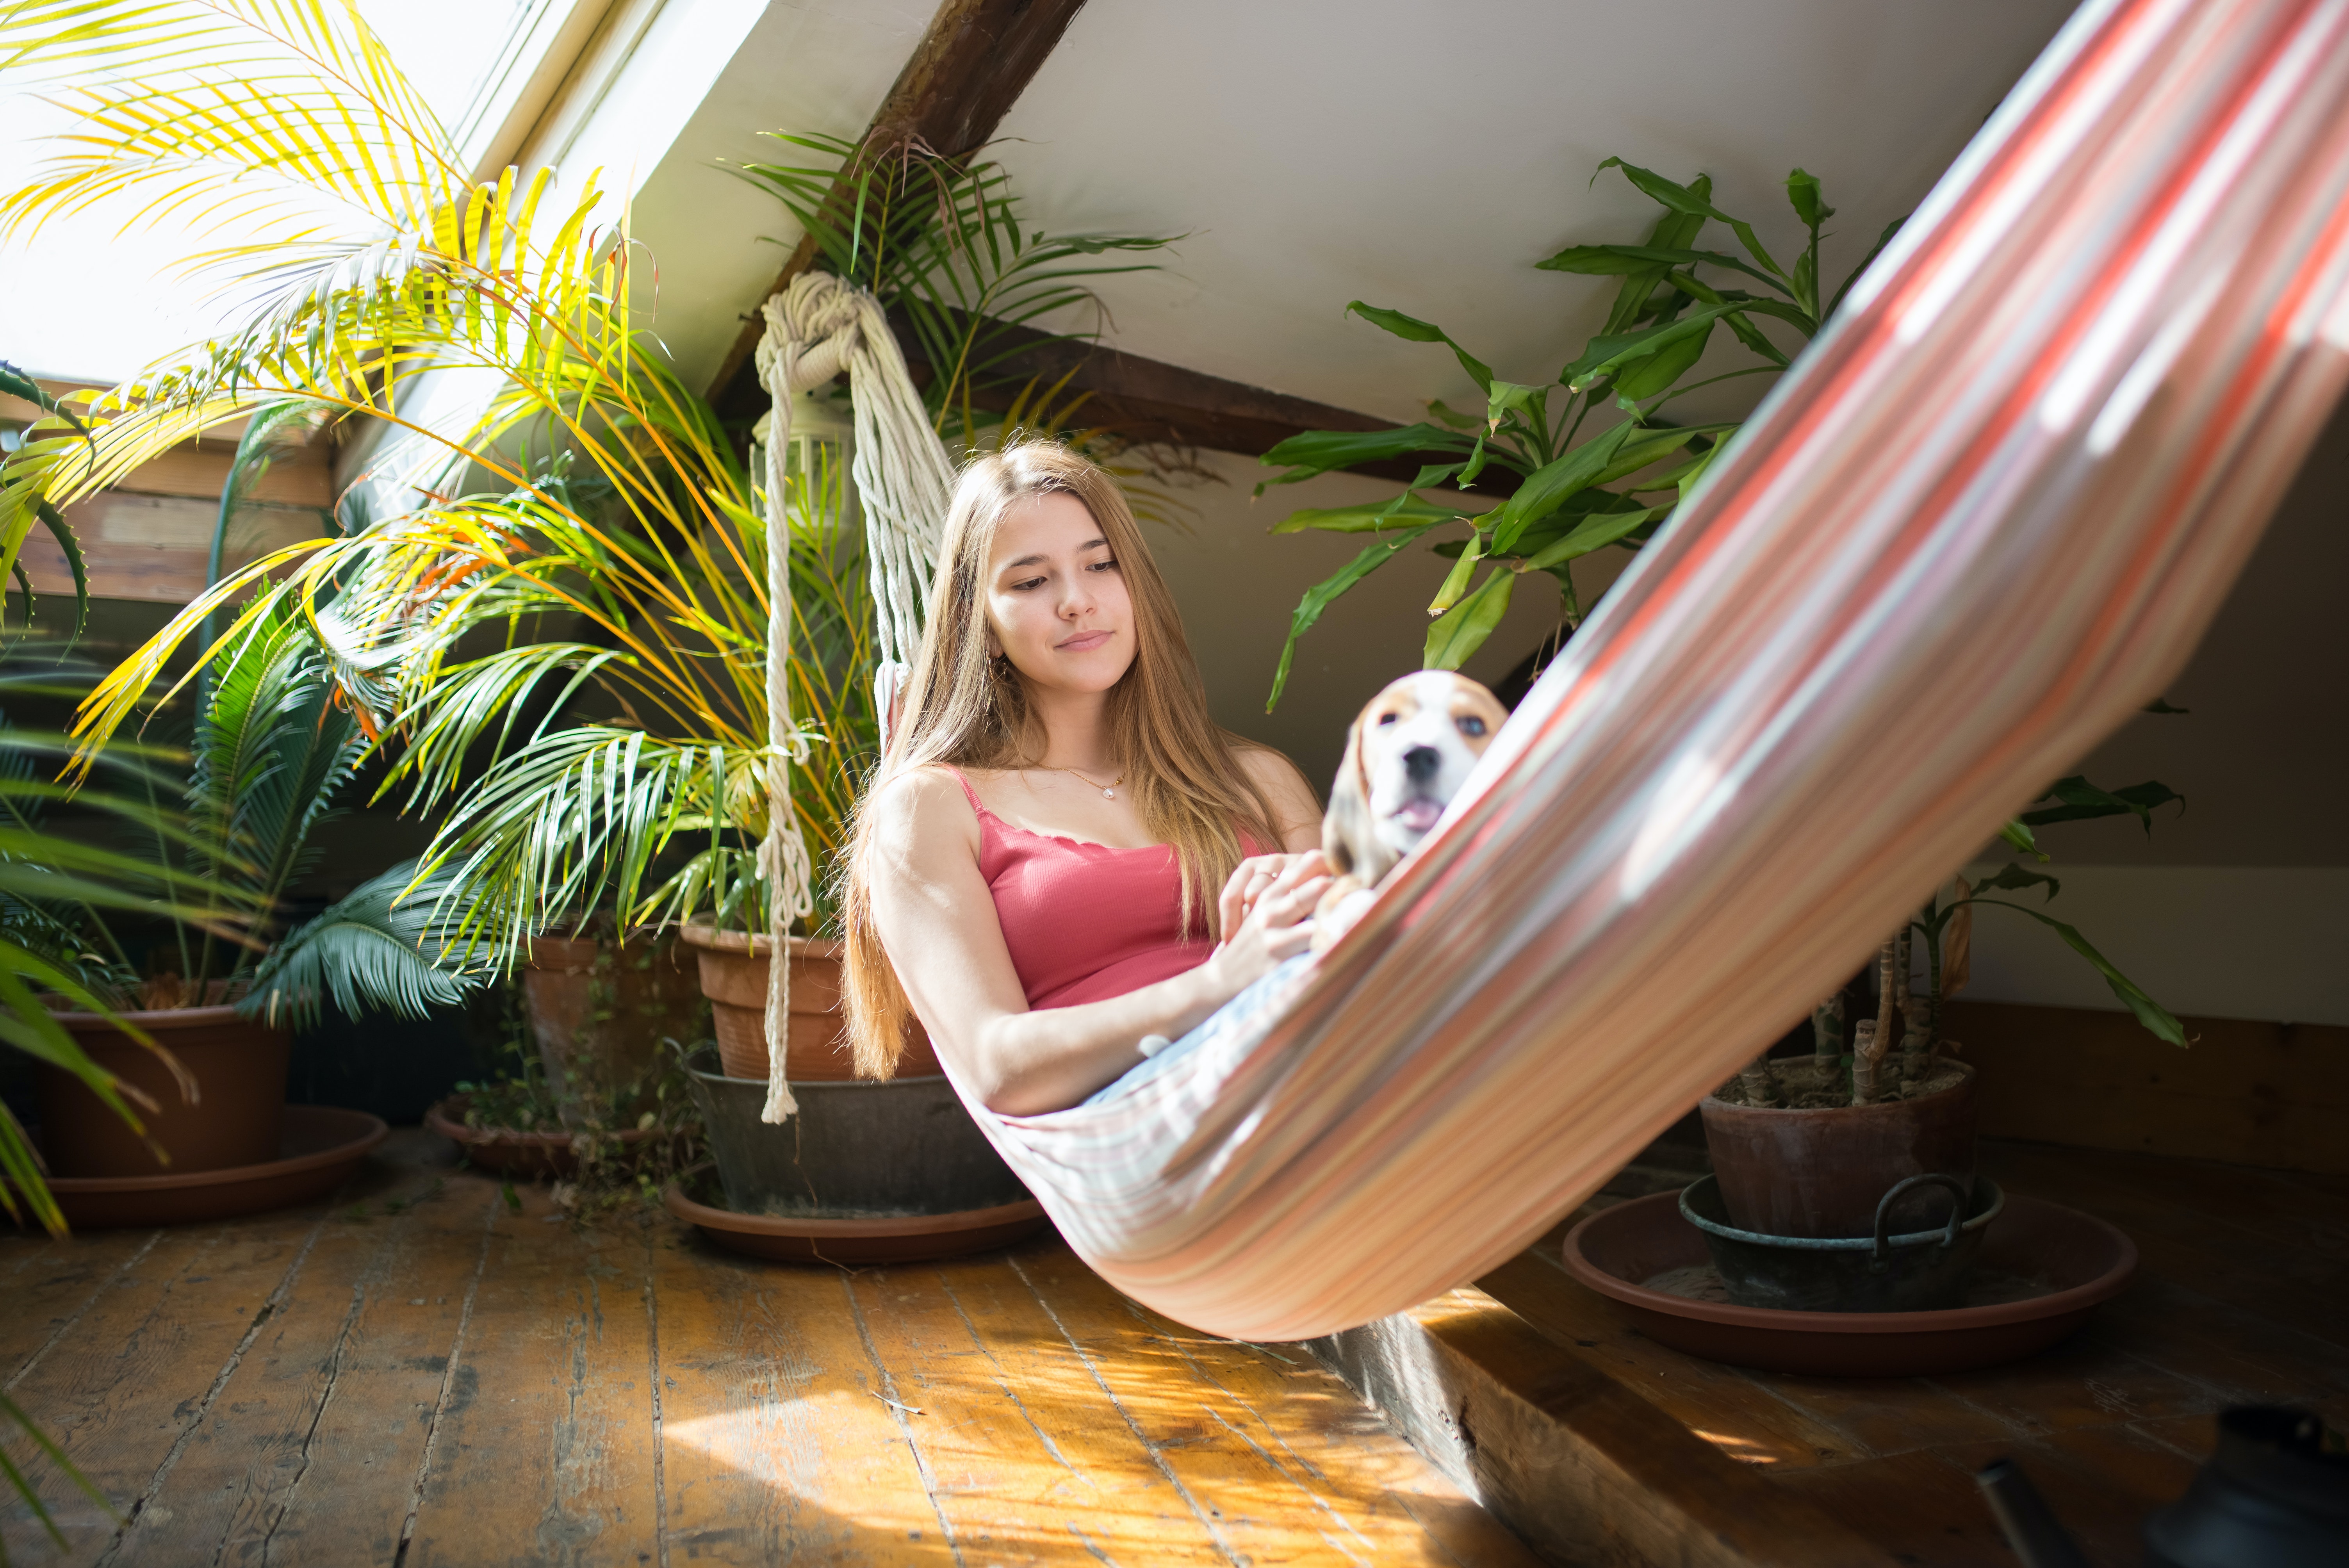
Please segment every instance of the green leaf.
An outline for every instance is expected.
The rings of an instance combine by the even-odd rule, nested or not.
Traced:
[[[1849,291],[1907,221],[1907,214],[1889,222],[1871,248],[1848,275],[1821,315],[1822,323],[1833,315]]]
[[[2037,848],[2034,837],[2029,826],[2019,819],[2010,819],[2001,830],[1999,836],[2014,849],[2035,855],[2043,862],[2052,858]]]
[[[1298,482],[1333,470],[1426,452],[1471,453],[1475,443],[1466,436],[1432,424],[1421,423],[1382,430],[1363,432],[1307,431],[1283,440],[1258,460],[1268,466],[1289,465],[1291,470],[1259,483],[1253,493],[1260,496],[1270,486]],[[1514,468],[1505,456],[1494,459]]]
[[[1386,503],[1321,509],[1303,509],[1294,511],[1269,531],[1276,535],[1314,531],[1344,533],[1378,532],[1396,528],[1441,522],[1459,515],[1455,511],[1422,502],[1407,493]]]
[[[2174,801],[2183,803],[2184,798],[2159,781],[2150,780],[2108,791],[2092,784],[2083,776],[2070,776],[2053,785],[2047,794],[2061,804],[2023,812],[2020,820],[2033,828],[2056,822],[2094,820],[2122,815],[2137,815],[2149,837],[2153,808]]]
[[[2086,940],[2076,928],[2031,908],[1997,900],[1976,898],[1961,901],[2014,910],[2051,928],[2100,973],[2112,991],[2148,1031],[2167,1042],[2183,1047],[2189,1044],[2179,1021],[2127,977]]]
[[[1659,288],[1671,270],[1668,264],[1659,263],[1651,268],[1625,274],[1601,331],[1602,335],[1621,333],[1642,319],[1678,310],[1677,291],[1668,287]],[[1682,252],[1695,244],[1706,220],[1667,210],[1650,232],[1647,243],[1650,248]],[[1710,198],[1710,181],[1701,175],[1690,189],[1701,198]]]
[[[1510,411],[1531,412],[1538,418],[1548,388],[1495,379],[1490,383],[1485,423],[1487,430],[1497,429],[1504,417]]]
[[[1454,342],[1441,328],[1396,311],[1369,305],[1361,300],[1350,302],[1348,311],[1396,335],[1410,341],[1428,343],[1441,342],[1451,347],[1459,362],[1481,389],[1489,390],[1493,377],[1490,369]]]
[[[85,558],[78,546],[78,539],[64,517],[47,500],[37,500],[34,502],[36,516],[59,547],[67,561],[75,584],[77,614],[72,638],[77,640],[86,627],[89,600],[88,581]],[[29,584],[26,590],[29,603]]]
[[[1537,269],[1589,275],[1625,275],[1710,263],[1739,271],[1774,287],[1782,287],[1782,281],[1730,253],[1653,245],[1573,245],[1536,264]]]
[[[1526,558],[1524,567],[1528,570],[1553,570],[1580,557],[1619,542],[1673,510],[1670,504],[1626,512],[1598,512],[1562,537]]]
[[[1431,522],[1410,529],[1396,539],[1371,543],[1337,573],[1309,589],[1293,613],[1291,624],[1265,711],[1271,712],[1281,696],[1290,668],[1297,642],[1312,626],[1330,603],[1434,525]]]
[[[250,993],[238,1006],[242,1016],[306,1027],[317,1022],[322,999],[328,996],[347,1019],[378,1006],[408,1018],[427,1018],[432,1006],[457,1006],[481,980],[444,961],[456,939],[439,906],[450,892],[451,878],[441,873],[417,882],[417,863],[410,859],[381,873],[288,934],[262,965]]]
[[[1589,341],[1582,356],[1561,370],[1559,380],[1572,392],[1578,392],[1623,366],[1657,352],[1686,337],[1709,333],[1713,321],[1752,305],[1739,302],[1705,306],[1674,321],[1626,334],[1595,337]]]
[[[1698,362],[1707,346],[1713,323],[1706,322],[1702,331],[1682,336],[1652,356],[1620,366],[1614,377],[1617,398],[1638,402],[1665,391]]]
[[[1442,670],[1456,670],[1492,634],[1506,612],[1517,573],[1506,567],[1495,569],[1483,584],[1429,627],[1423,667]]]
[[[1473,534],[1465,543],[1454,565],[1447,573],[1435,597],[1428,606],[1427,614],[1432,617],[1439,616],[1454,607],[1466,591],[1476,564],[1483,557],[1485,536],[1480,531]]]
[[[1785,182],[1789,201],[1800,221],[1808,228],[1815,230],[1835,214],[1835,209],[1826,206],[1823,198],[1821,183],[1816,177],[1797,167],[1790,172]]]
[[[1658,428],[1626,422],[1573,449],[1527,478],[1509,500],[1481,521],[1493,535],[1493,553],[1513,552],[1527,528],[1583,490],[1607,483],[1657,462],[1694,438],[1733,428],[1723,425]]]
[[[2019,864],[2010,863],[2002,868],[1993,877],[1977,885],[1973,890],[1976,894],[1994,891],[2025,891],[2037,887],[2045,887],[2047,898],[2051,900],[2060,893],[2060,880],[2051,875],[2032,871]]]
[[[1688,216],[1709,218],[1727,224],[1756,262],[1770,273],[1782,278],[1785,275],[1763,246],[1750,225],[1710,205],[1709,190],[1702,194],[1693,188],[1682,186],[1648,170],[1629,164],[1619,157],[1611,157],[1599,164],[1598,172],[1611,167],[1619,168],[1637,189],[1673,211]]]

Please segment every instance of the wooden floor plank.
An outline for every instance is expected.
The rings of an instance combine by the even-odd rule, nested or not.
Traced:
[[[2107,1163],[2111,1156],[2081,1158],[2081,1152],[2029,1145],[2004,1145],[1987,1149],[1983,1168],[2020,1191],[2041,1194],[2095,1214],[2127,1231],[2139,1249],[2144,1267],[2264,1317],[2337,1343],[2349,1342],[2349,1315],[2336,1310],[2349,1261],[2211,1217],[2146,1191]]]
[[[1732,1459],[1749,1464],[1774,1466],[1849,1462],[1869,1451],[1840,1429],[1758,1386],[1742,1370],[1671,1351],[1634,1330],[1600,1297],[1566,1274],[1547,1250],[1525,1253],[1476,1282],[1482,1288],[1555,1343],[1573,1350],[1651,1402],[1656,1404]]]
[[[449,1404],[439,1414],[407,1561],[414,1568],[448,1564],[601,1564],[653,1561],[658,1546],[647,1289],[650,1265],[647,1235],[634,1220],[576,1233],[541,1191],[530,1189],[517,1212],[494,1212],[490,1247],[466,1324]]]
[[[284,1416],[285,1436],[274,1446],[285,1470],[263,1473],[223,1537],[229,1562],[391,1563],[412,1503],[419,1462],[432,1433],[468,1295],[482,1260],[494,1191],[487,1182],[461,1182],[403,1212],[351,1221],[355,1238],[375,1243],[366,1274],[350,1282],[340,1302],[320,1295],[321,1317],[334,1317],[338,1336],[315,1365],[318,1388],[305,1425],[294,1400],[309,1390],[301,1361],[266,1369],[283,1379],[284,1388],[260,1390]],[[256,1391],[242,1391],[217,1422],[223,1447],[232,1434],[253,1439]],[[326,1271],[305,1268],[305,1277],[324,1286]]]
[[[2004,1367],[1941,1376],[1923,1382],[1994,1417],[2014,1432],[2036,1436],[2070,1428],[2117,1426],[2215,1410],[2219,1401],[2210,1387],[2189,1380],[2147,1359],[2126,1354],[2106,1336],[2082,1334],[2037,1355]]]
[[[881,1379],[862,1343],[838,1270],[765,1264],[717,1251],[691,1233],[672,1231],[655,1243],[653,1264],[661,1371],[661,1420],[669,1560],[760,1568],[777,1562],[947,1564],[955,1561],[904,1432],[881,1395]]]
[[[203,1418],[192,1429],[115,1552],[125,1562],[257,1563],[265,1554],[286,1497],[300,1484],[311,1453],[307,1439],[332,1394],[358,1297],[383,1259],[388,1240],[384,1224],[329,1211],[312,1246]]]
[[[142,1260],[166,1233],[153,1230],[88,1232],[59,1239],[25,1238],[14,1250],[5,1284],[0,1284],[9,1309],[0,1315],[0,1387],[13,1387],[42,1353],[109,1288],[126,1268]]]
[[[1094,1278],[1057,1239],[1048,1237],[982,1266],[944,1264],[936,1273],[941,1289],[997,1387],[1016,1397],[1022,1419],[1065,1469],[1071,1488],[1050,1494],[1058,1512],[1049,1526],[1065,1546],[1104,1554],[1120,1563],[1211,1563],[1227,1562],[1226,1549],[1202,1509],[1195,1507],[1146,1434],[1138,1430],[1083,1346],[1073,1343],[1038,1291],[1056,1292],[1075,1274]]]
[[[960,1551],[991,1563],[1081,1563],[1102,1552],[1117,1561],[1220,1562],[1207,1535],[1172,1501],[1154,1457],[1093,1391],[1072,1423],[1066,1394],[1047,1381],[1035,1349],[1059,1350],[1058,1335],[1008,1261],[995,1258],[860,1272],[850,1284],[878,1361],[887,1370],[929,1485]],[[1050,1377],[1080,1377],[1071,1357],[1060,1357]],[[1006,1357],[1028,1370],[1016,1377],[1006,1367]]]
[[[192,1424],[200,1419],[219,1380],[323,1222],[314,1210],[173,1232],[110,1285],[12,1391],[13,1398],[119,1509],[131,1514]],[[73,1560],[89,1562],[114,1537],[118,1523],[70,1486],[46,1459],[35,1455],[25,1469],[58,1521]],[[0,1538],[14,1553],[33,1549],[36,1525],[12,1498],[0,1506]]]
[[[1460,1563],[1530,1563],[1537,1561],[1519,1540],[1437,1471],[1429,1460],[1299,1345],[1277,1347],[1245,1345],[1199,1334],[1129,1301],[1127,1310],[1181,1357],[1200,1387],[1206,1408],[1271,1465],[1282,1470],[1327,1517],[1324,1536],[1343,1551],[1361,1550],[1371,1562],[1418,1561]]]
[[[1967,1442],[2004,1440],[2023,1436],[2021,1429],[1992,1411],[1917,1379],[1815,1377],[1753,1371],[1752,1382],[1814,1421],[1832,1427],[1868,1457],[1881,1459],[1917,1449]]]
[[[2012,1568],[2014,1558],[1971,1477],[1934,1451],[1919,1449],[1868,1463],[1790,1470],[1773,1475],[1773,1484],[1814,1504],[1880,1547],[1890,1559],[1911,1568]]]

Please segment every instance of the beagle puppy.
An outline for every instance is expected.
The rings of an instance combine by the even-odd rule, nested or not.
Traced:
[[[1433,826],[1508,716],[1488,687],[1454,672],[1422,671],[1394,681],[1375,696],[1354,720],[1324,819],[1323,852],[1336,881],[1317,906],[1312,947],[1318,953],[1334,943],[1367,903],[1369,892]]]

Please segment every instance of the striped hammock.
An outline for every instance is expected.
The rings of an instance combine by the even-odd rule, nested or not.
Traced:
[[[969,1108],[1077,1251],[1116,1286],[1183,1323],[1247,1340],[1309,1337],[1404,1309],[1513,1256],[1837,985],[2023,804],[2164,688],[2220,603],[2349,374],[2349,0],[2092,0],[2051,45],[1682,509],[1534,688],[1449,813],[1341,944],[1229,1006],[1172,1059],[1075,1109],[1017,1119]]]

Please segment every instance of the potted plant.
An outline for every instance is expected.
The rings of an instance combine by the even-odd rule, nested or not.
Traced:
[[[119,1105],[63,1065],[44,1065],[38,1078],[48,1165],[57,1175],[108,1178],[154,1174],[160,1161],[182,1174],[267,1163],[279,1158],[291,1028],[314,1018],[328,997],[344,1012],[381,1006],[410,1016],[461,999],[470,978],[440,965],[429,895],[395,904],[416,874],[412,862],[391,868],[309,921],[287,931],[280,913],[290,886],[315,863],[308,843],[367,743],[354,716],[335,705],[324,652],[304,622],[283,611],[248,621],[234,635],[199,693],[183,815],[176,830],[156,830],[150,853],[182,892],[181,903],[166,908],[162,939],[141,954],[94,902],[61,898],[59,939],[85,957],[86,994],[63,993],[55,1023],[117,1083],[132,1086],[150,1109],[136,1131],[119,1116]]]
[[[1974,1071],[1942,1031],[1943,1000],[1966,980],[1974,909],[2007,909],[2045,925],[2098,971],[2117,997],[2155,1037],[2183,1047],[2186,1037],[2177,1018],[2115,966],[2075,928],[2036,908],[1992,894],[2042,890],[2050,901],[2061,891],[2057,878],[2013,861],[1975,888],[1961,879],[1931,899],[1884,943],[1875,964],[1874,1006],[1857,1016],[1847,998],[1866,989],[1858,982],[1824,1001],[1812,1015],[1813,1051],[1807,1055],[1759,1057],[1699,1106],[1723,1207],[1733,1224],[1764,1235],[1847,1238],[1872,1233],[1879,1203],[1898,1182],[1930,1173],[1952,1174],[1970,1185],[1974,1171]],[[2157,780],[2108,791],[2074,775],[2057,782],[2036,806],[2009,823],[2003,839],[2045,861],[2033,830],[2055,822],[2135,814],[2150,828],[2152,809],[2182,799]],[[1897,1231],[1914,1232],[1945,1222],[1953,1197],[1940,1189],[1920,1188],[1895,1202],[1889,1220]]]
[[[424,865],[441,883],[461,962],[504,969],[526,961],[533,940],[606,908],[630,931],[690,922],[704,911],[750,930],[765,916],[750,849],[768,830],[767,516],[732,435],[649,349],[635,311],[636,252],[597,215],[605,199],[590,181],[554,211],[551,169],[476,183],[355,14],[222,19],[215,40],[281,56],[283,93],[335,103],[336,115],[302,118],[303,134],[350,142],[287,160],[274,118],[202,136],[165,113],[140,138],[86,123],[70,170],[0,201],[18,221],[35,227],[95,186],[168,184],[184,213],[242,201],[254,176],[313,187],[348,231],[336,236],[310,211],[221,262],[264,286],[245,328],[78,411],[102,461],[77,460],[78,432],[37,425],[0,470],[0,522],[88,494],[95,471],[119,472],[222,421],[291,399],[332,420],[389,430],[371,458],[367,525],[231,573],[127,661],[85,710],[78,734],[93,745],[113,731],[207,618],[236,605],[230,641],[279,614],[316,626],[329,649],[336,704],[375,729],[410,810],[449,809]],[[855,531],[794,531],[785,544],[794,587],[790,802],[819,864],[836,844],[871,735]],[[989,311],[1033,314],[1079,302],[1104,252],[1160,242],[1017,242],[987,289],[936,315],[938,419],[959,433],[1001,428],[966,394],[1000,356]],[[56,58],[141,103],[150,78],[186,67],[188,39],[75,23],[22,40],[19,70]],[[481,371],[479,397],[428,432],[398,424],[421,378],[459,365]],[[949,222],[986,226],[1008,214],[998,171],[951,189]],[[886,202],[893,238],[933,222],[925,173]],[[367,62],[357,77],[317,63],[328,54]],[[1037,389],[1012,414],[1030,422],[1051,391]]]

